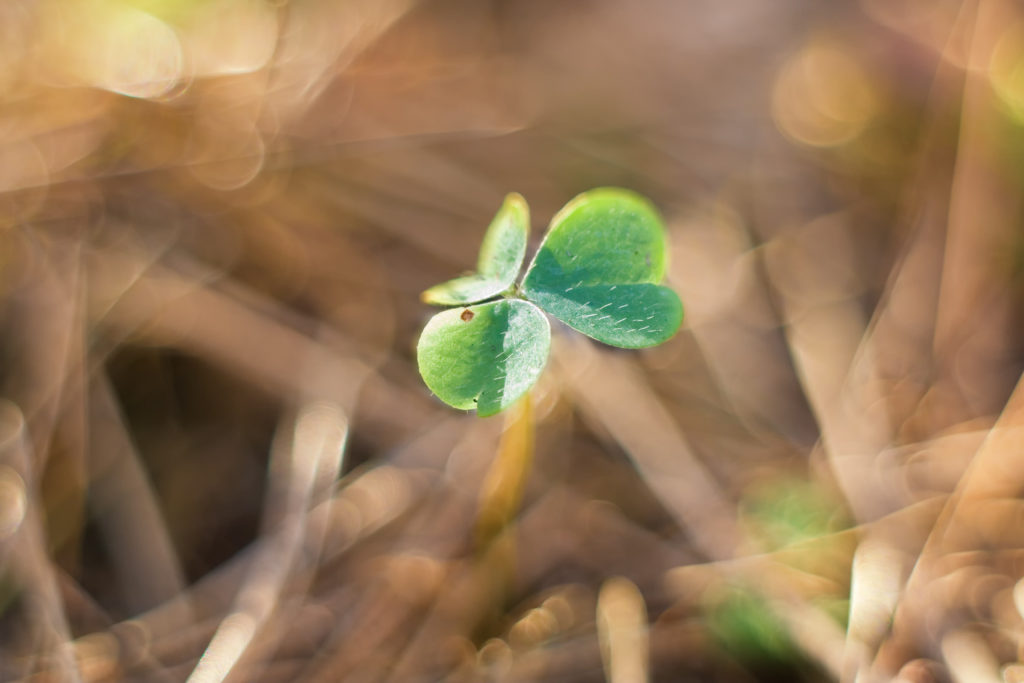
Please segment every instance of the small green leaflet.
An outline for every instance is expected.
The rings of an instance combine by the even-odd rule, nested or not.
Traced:
[[[652,205],[636,193],[616,188],[599,188],[579,195],[557,213],[519,288],[514,285],[524,257],[529,228],[529,212],[524,198],[510,193],[486,232],[478,263],[478,273],[432,287],[423,294],[424,302],[465,307],[437,313],[426,325],[417,348],[418,366],[427,386],[446,403],[459,409],[477,409],[480,416],[494,415],[510,405],[528,391],[544,369],[550,345],[550,328],[542,309],[577,330],[604,343],[625,348],[651,347],[669,339],[681,325],[684,308],[675,292],[661,284],[666,270],[666,240],[662,221]],[[487,303],[477,303],[500,295],[505,298]]]
[[[477,273],[448,281],[426,290],[422,296],[423,302],[439,305],[461,305],[475,303],[499,295],[513,285],[524,260],[530,224],[528,206],[522,196],[516,193],[507,195],[501,207],[488,228],[478,258]]]
[[[627,348],[650,347],[666,341],[679,329],[683,315],[682,305],[674,291],[660,285],[666,269],[666,242],[661,220],[649,202],[634,193],[622,189],[604,188],[584,193],[570,202],[557,214],[526,275],[522,289],[526,297],[571,327],[606,344]]]
[[[499,412],[520,397],[535,383],[546,363],[550,344],[550,328],[547,319],[537,307],[529,302],[513,299],[482,304],[460,309],[450,309],[436,315],[429,321],[420,338],[417,350],[421,375],[430,390],[451,406],[465,410],[476,409],[481,417]]]

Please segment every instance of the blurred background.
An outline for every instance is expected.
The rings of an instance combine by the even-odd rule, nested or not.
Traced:
[[[1024,6],[1010,0],[633,0],[5,0],[0,7],[0,681],[534,681],[634,683],[644,681],[1024,681],[1024,395],[1015,388],[1023,366]],[[554,211],[579,192],[611,184],[648,195],[664,214],[671,244],[670,281],[688,309],[682,332],[658,349],[620,352],[556,328],[549,365],[529,404],[488,420],[448,409],[427,392],[415,367],[416,335],[433,312],[418,301],[422,289],[472,268],[483,232],[507,191],[531,202],[535,245]]]

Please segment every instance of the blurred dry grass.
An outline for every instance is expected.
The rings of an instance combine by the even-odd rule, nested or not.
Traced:
[[[963,681],[1024,681],[1024,396],[1016,386],[1022,371],[1024,8],[1009,0],[732,1],[352,0],[8,0],[0,5],[0,504],[0,681],[51,681]],[[429,397],[415,370],[414,341],[428,315],[417,293],[471,265],[483,230],[506,191],[523,192],[533,207],[535,238],[553,212],[579,190],[620,184],[650,196],[665,214],[672,242],[671,280],[688,307],[685,330],[664,347],[622,353],[561,333],[532,405],[487,421],[453,412]]]

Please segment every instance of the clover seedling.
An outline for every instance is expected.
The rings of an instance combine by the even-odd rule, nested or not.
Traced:
[[[529,210],[520,194],[509,194],[486,232],[475,273],[440,284],[422,293],[424,302],[458,307],[437,314],[427,323],[417,346],[419,370],[427,386],[443,401],[462,410],[476,409],[480,416],[494,415],[513,403],[534,385],[546,363],[550,345],[550,327],[544,311],[599,342],[625,348],[640,348],[658,345],[673,336],[681,324],[684,309],[676,293],[661,284],[666,268],[666,238],[661,220],[650,202],[627,190],[600,187],[577,196],[556,214],[520,285],[515,282],[524,259],[529,229]]]

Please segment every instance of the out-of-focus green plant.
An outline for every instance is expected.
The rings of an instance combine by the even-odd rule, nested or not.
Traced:
[[[734,588],[709,613],[709,628],[722,647],[744,660],[756,660],[771,659],[784,661],[795,657],[796,650],[783,623],[765,602],[754,593],[744,589]]]
[[[603,343],[624,348],[652,347],[669,339],[681,325],[684,308],[675,292],[661,284],[666,270],[666,239],[662,220],[649,201],[630,191],[614,188],[600,188],[578,195],[556,214],[545,237],[519,285],[515,282],[524,259],[529,229],[529,209],[523,197],[510,193],[486,232],[475,273],[437,285],[423,293],[425,303],[460,307],[437,313],[424,328],[417,349],[419,370],[427,386],[445,403],[463,410],[476,409],[480,416],[490,416],[508,407],[532,387],[546,364],[550,343],[550,329],[545,311],[571,327]]]
[[[741,513],[753,537],[763,546],[762,550],[773,551],[834,533],[849,526],[845,516],[835,502],[823,490],[809,482],[787,478],[765,483],[745,497],[741,505]]]
[[[712,604],[708,606],[707,623],[710,634],[717,645],[731,657],[759,672],[773,672],[772,680],[803,680],[798,671],[805,666],[804,658],[791,638],[785,625],[768,603],[754,592],[737,586],[730,588]]]

